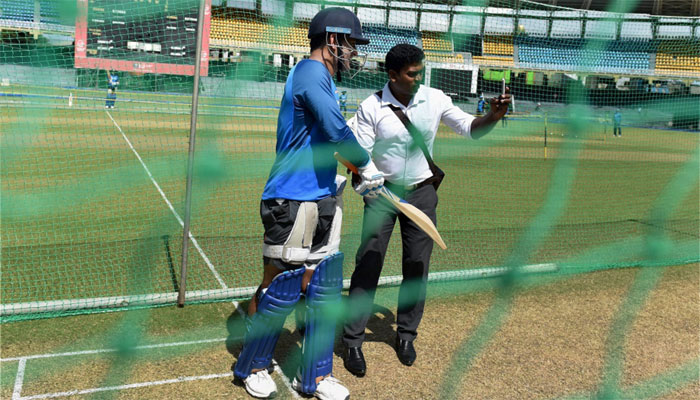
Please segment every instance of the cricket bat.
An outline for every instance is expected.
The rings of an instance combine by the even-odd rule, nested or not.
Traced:
[[[399,211],[405,215],[411,220],[443,249],[443,250],[447,248],[436,227],[427,215],[417,208],[399,197],[385,187],[378,193],[383,197],[389,201]],[[358,169],[346,159],[336,152],[334,155],[337,160],[354,173],[358,174]]]

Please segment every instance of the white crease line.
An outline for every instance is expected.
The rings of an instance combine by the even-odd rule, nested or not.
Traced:
[[[164,200],[171,211],[175,216],[180,225],[184,227],[184,222],[174,208],[152,175],[150,171],[128,138],[108,111],[105,111],[119,131],[145,170],[153,184],[154,184],[161,196]],[[188,232],[189,237],[195,247],[218,282],[224,289],[228,288],[218,272],[203,251],[194,237],[191,232]]]
[[[232,376],[229,372],[224,374],[215,374],[196,376],[180,377],[172,379],[123,385],[77,390],[63,392],[49,393],[18,398],[20,400],[41,399],[81,395],[99,392],[138,388],[140,388],[168,384],[192,381],[215,379]]]
[[[56,353],[50,353],[28,356],[5,358],[0,359],[0,362],[18,361],[34,359],[48,358],[83,355],[116,352],[120,349],[96,349],[94,350],[89,350],[72,352]],[[137,350],[161,348],[199,344],[219,342],[223,342],[227,338],[218,338],[214,339],[206,339],[193,341],[177,342],[166,343],[137,346],[132,349]]]
[[[17,400],[21,398],[21,394],[23,383],[26,364],[26,359],[22,357],[19,361],[12,397],[12,400]]]

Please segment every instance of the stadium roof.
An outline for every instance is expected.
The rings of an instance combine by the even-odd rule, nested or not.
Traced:
[[[546,5],[586,10],[605,11],[614,11],[609,8],[616,4],[624,5],[625,12],[656,15],[681,16],[700,16],[700,0],[422,0],[423,3],[436,3],[456,5],[486,5],[494,7],[512,7],[517,1],[534,3],[538,3]]]
[[[612,0],[530,0],[533,2],[564,7],[579,9],[603,11],[613,11],[608,9],[616,3],[625,4],[625,7],[630,9],[624,11],[631,13],[639,13],[655,15],[686,16],[700,16],[700,0],[620,0],[616,1]]]

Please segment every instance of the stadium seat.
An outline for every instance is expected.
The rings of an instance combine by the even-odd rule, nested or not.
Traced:
[[[358,49],[367,53],[372,57],[379,58],[383,58],[386,53],[395,45],[401,43],[407,43],[415,45],[418,45],[418,39],[415,31],[380,27],[368,26],[364,28],[363,32],[366,37],[370,39],[370,44],[358,46]]]
[[[24,0],[3,0],[1,9],[2,13],[0,15],[3,19],[7,19],[17,21],[25,21],[30,22],[34,20],[34,3]]]
[[[423,31],[422,34],[422,38],[423,48],[425,51],[454,53],[454,47],[452,41],[448,36],[447,39],[443,33]]]
[[[514,51],[513,44],[513,40],[512,36],[485,36],[483,42],[483,56],[503,56],[512,58]]]
[[[517,38],[519,66],[524,67],[542,68],[558,70],[588,71],[597,72],[626,72],[649,71],[650,65],[649,42],[632,41],[610,42],[603,42],[585,41],[577,39],[529,38]]]

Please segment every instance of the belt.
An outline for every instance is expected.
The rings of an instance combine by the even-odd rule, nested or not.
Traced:
[[[385,181],[384,184],[388,189],[394,192],[399,191],[404,192],[408,192],[416,190],[427,185],[431,185],[434,181],[434,177],[430,177],[423,181],[416,184],[410,185],[400,185]]]

